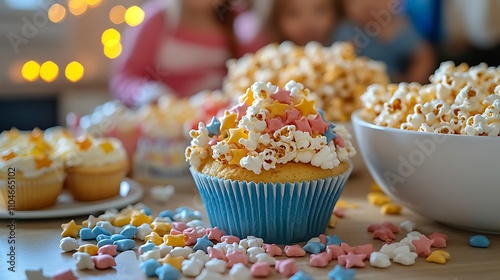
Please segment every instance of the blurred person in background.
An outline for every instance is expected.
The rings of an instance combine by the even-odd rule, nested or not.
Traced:
[[[335,0],[276,0],[272,1],[268,0],[263,1],[255,0],[256,4],[264,2],[268,6],[260,10],[268,10],[268,35],[271,41],[280,43],[284,41],[290,41],[298,45],[304,46],[311,41],[316,41],[324,45],[328,45],[331,34],[340,17],[339,1]]]
[[[253,17],[244,17],[241,21],[238,17],[241,13],[238,6],[245,1],[215,0],[151,0],[144,5],[143,9],[146,15],[144,22],[140,25],[125,31],[122,54],[113,66],[110,84],[110,90],[115,97],[130,106],[137,106],[155,101],[162,95],[171,94],[177,97],[189,97],[203,90],[212,90],[219,89],[226,74],[226,59],[239,57],[248,52],[254,52],[268,42],[261,38],[249,38],[249,33],[258,36],[253,27],[254,21],[240,22]]]
[[[392,82],[412,82],[427,83],[430,74],[432,74],[436,66],[434,52],[432,46],[420,36],[410,21],[403,12],[404,8],[403,2],[398,0],[341,0],[345,15],[344,19],[333,35],[333,41],[351,41],[355,46],[359,55],[366,56],[372,59],[384,62],[387,66],[387,70]]]

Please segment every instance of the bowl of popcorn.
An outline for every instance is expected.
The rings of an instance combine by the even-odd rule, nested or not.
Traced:
[[[424,86],[416,83],[383,86],[379,85],[370,86],[361,98],[364,108],[353,113],[352,120],[361,153],[368,169],[374,179],[388,195],[421,215],[445,224],[470,230],[496,233],[500,233],[500,220],[495,216],[500,210],[498,199],[500,195],[498,167],[500,163],[500,101],[500,68],[490,67],[484,64],[472,67],[462,64],[456,67],[451,61],[442,64],[430,78],[430,83]]]

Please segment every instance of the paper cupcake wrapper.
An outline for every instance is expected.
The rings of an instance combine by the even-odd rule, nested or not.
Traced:
[[[352,164],[350,169],[344,173],[334,177],[316,180],[298,182],[276,183],[251,182],[226,180],[202,174],[192,168],[190,169],[205,206],[211,226],[217,226],[228,234],[244,238],[251,235],[263,238],[266,243],[287,244],[308,241],[311,237],[316,237],[325,231],[335,205],[352,170]]]

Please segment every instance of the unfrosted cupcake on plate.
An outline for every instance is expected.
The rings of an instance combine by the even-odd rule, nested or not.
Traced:
[[[127,155],[120,141],[114,138],[94,138],[86,134],[79,137],[69,140],[58,142],[57,154],[64,158],[67,174],[65,186],[72,195],[74,199],[82,201],[92,201],[109,198],[119,194],[120,189],[120,185],[127,171]]]
[[[290,80],[283,89],[268,83],[255,83],[239,99],[239,104],[224,112],[224,116],[214,117],[209,124],[200,123],[198,129],[191,131],[192,140],[190,145],[186,150],[186,157],[191,165],[191,171],[205,205],[212,226],[218,226],[229,234],[244,237],[250,235],[260,236],[268,243],[285,243],[305,241],[324,232],[335,204],[353,168],[349,160],[356,153],[347,135],[342,135],[337,132],[348,133],[345,129],[339,129],[325,120],[321,112],[315,106],[314,100],[310,99],[309,92],[302,84]]]
[[[61,194],[65,175],[62,159],[54,153],[53,147],[45,140],[41,130],[36,129],[31,132],[20,132],[13,128],[12,130],[3,132],[0,136],[0,205],[4,208],[15,210],[35,210],[51,206],[55,204],[59,195]]]

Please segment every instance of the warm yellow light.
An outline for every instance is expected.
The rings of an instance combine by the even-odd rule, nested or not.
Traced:
[[[144,20],[145,14],[143,10],[139,7],[137,6],[133,6],[129,8],[128,8],[125,14],[125,20],[129,26],[136,26],[140,24]]]
[[[122,50],[122,46],[120,42],[118,40],[112,39],[108,41],[107,41],[104,46],[104,52],[105,56],[111,59],[113,59],[117,57],[121,54]]]
[[[84,69],[83,65],[76,61],[73,61],[66,66],[65,71],[65,75],[68,80],[72,82],[76,82],[82,79],[82,78],[84,74]]]
[[[95,7],[101,4],[102,2],[102,0],[86,0],[86,3],[91,7]]]
[[[32,60],[27,62],[23,65],[21,72],[22,72],[22,76],[25,80],[29,82],[33,82],[37,80],[40,74],[40,65],[36,62]]]
[[[47,61],[42,64],[40,70],[40,76],[44,81],[49,83],[54,81],[57,77],[59,73],[59,67],[55,63],[51,61]]]
[[[116,40],[114,41],[120,42],[121,36],[119,32],[115,29],[113,28],[109,28],[102,33],[101,40],[102,44],[104,45],[111,40]]]
[[[61,4],[55,3],[57,4],[53,4],[48,11],[48,17],[52,22],[57,23],[61,21],[65,18],[66,14],[66,10]]]
[[[110,11],[109,16],[111,22],[115,24],[122,24],[125,20],[125,14],[127,10],[124,6],[120,5],[116,5],[118,6],[114,6]]]
[[[68,6],[71,13],[76,16],[83,14],[87,9],[87,2],[84,0],[69,0],[68,2]]]

